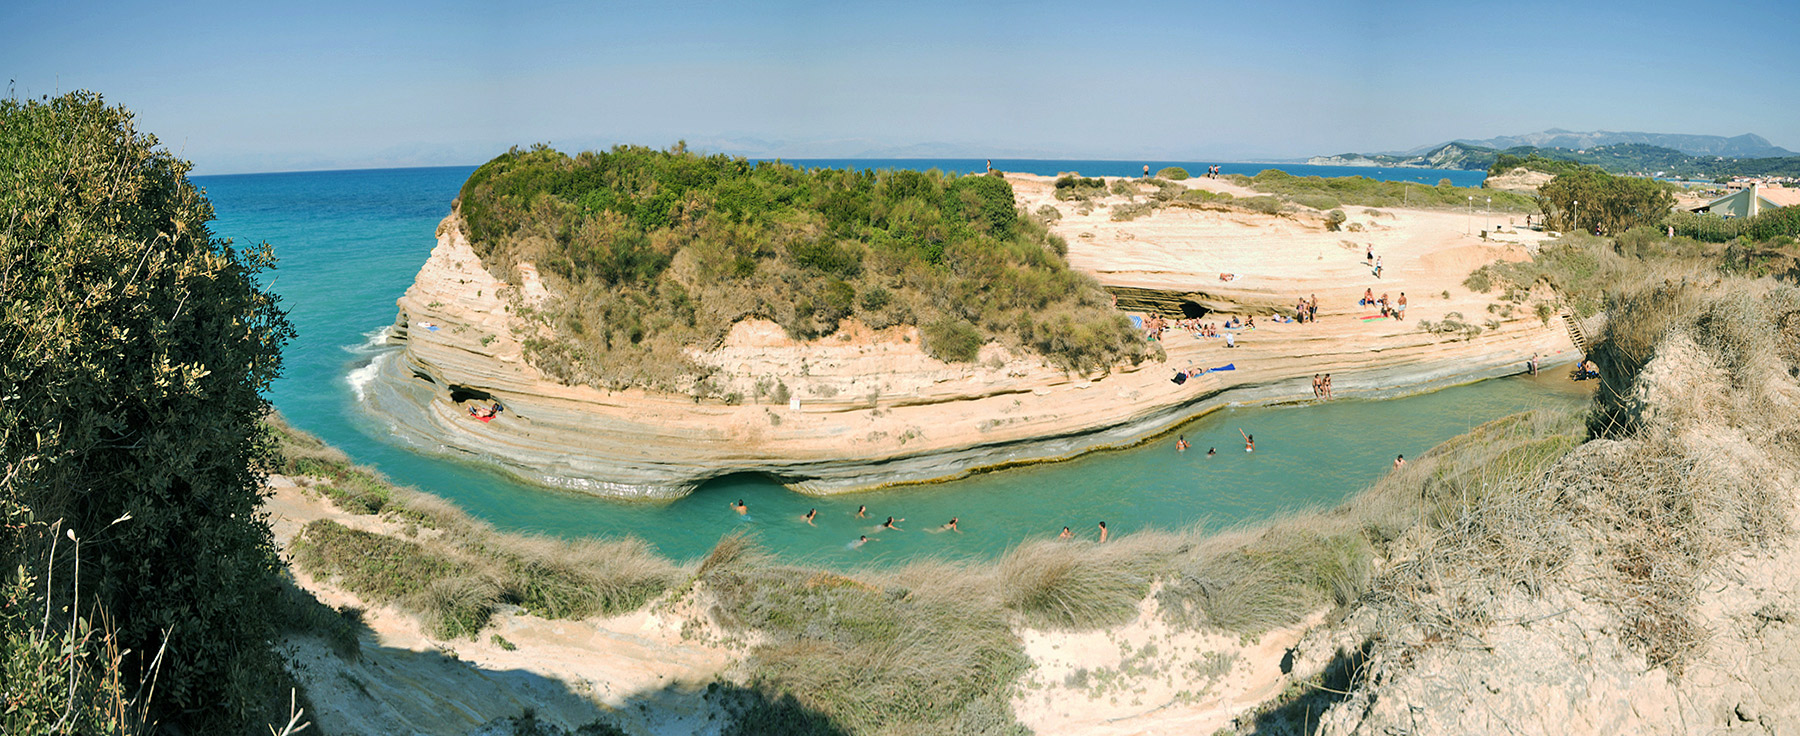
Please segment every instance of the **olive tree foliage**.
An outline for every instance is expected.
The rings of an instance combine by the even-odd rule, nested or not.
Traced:
[[[277,301],[255,278],[273,263],[268,247],[237,248],[210,233],[211,205],[186,177],[190,167],[134,128],[131,112],[80,91],[50,100],[0,100],[0,508],[6,513],[0,543],[8,583],[33,580],[28,597],[6,597],[7,640],[40,622],[20,610],[75,611],[46,617],[45,628],[81,628],[86,618],[115,627],[124,683],[136,684],[162,650],[149,719],[207,733],[240,730],[261,713],[279,670],[269,649],[272,600],[280,569],[267,521],[258,511],[273,445],[259,423],[270,407],[262,394],[281,367],[281,349],[293,332]]]
[[[1618,235],[1638,225],[1658,225],[1669,215],[1675,201],[1667,184],[1644,178],[1613,176],[1591,166],[1558,175],[1539,189],[1541,210],[1555,227],[1580,232],[1592,232],[1597,228],[1603,234]]]

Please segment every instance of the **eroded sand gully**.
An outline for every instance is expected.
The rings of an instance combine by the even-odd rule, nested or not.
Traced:
[[[1073,375],[991,344],[972,365],[948,365],[923,355],[915,330],[848,325],[838,334],[802,344],[771,324],[749,320],[736,326],[722,345],[695,356],[720,368],[729,388],[751,397],[758,381],[780,381],[800,405],[696,403],[687,395],[571,387],[548,380],[525,362],[510,287],[481,266],[454,215],[446,219],[437,246],[398,306],[396,353],[383,359],[367,401],[399,434],[424,448],[496,463],[530,480],[623,497],[675,497],[708,479],[735,472],[763,472],[808,493],[831,493],[954,478],[982,468],[1072,457],[1091,450],[1129,445],[1225,404],[1308,400],[1313,373],[1332,373],[1338,396],[1385,396],[1517,372],[1533,353],[1551,361],[1575,358],[1563,326],[1518,310],[1504,320],[1486,310],[1494,296],[1471,293],[1460,284],[1471,270],[1489,261],[1528,258],[1536,233],[1506,232],[1490,243],[1475,235],[1486,218],[1456,213],[1345,208],[1360,232],[1327,232],[1315,215],[1289,217],[1171,208],[1132,221],[1112,222],[1105,206],[1085,215],[1054,199],[1049,177],[1010,175],[1022,207],[1056,206],[1063,214],[1053,228],[1070,242],[1069,262],[1122,295],[1121,306],[1179,312],[1188,301],[1220,319],[1230,313],[1268,315],[1312,294],[1321,304],[1318,323],[1278,324],[1265,318],[1233,348],[1173,331],[1163,343],[1168,359],[1117,368],[1107,375]],[[1471,339],[1425,334],[1416,325],[1456,311],[1475,324],[1498,318],[1500,324]],[[1361,321],[1376,310],[1356,305],[1364,290],[1409,297],[1408,321]],[[510,410],[491,423],[472,421],[454,398],[498,396]],[[550,296],[527,263],[516,289],[527,306]],[[1235,364],[1237,369],[1177,385],[1169,380],[1178,369]],[[1200,179],[1186,185],[1234,192],[1229,181]],[[1378,279],[1363,258],[1371,245],[1385,268]]]

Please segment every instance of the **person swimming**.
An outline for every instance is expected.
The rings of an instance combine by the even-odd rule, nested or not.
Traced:
[[[1061,533],[1058,537],[1058,539],[1065,540],[1072,539],[1073,535],[1069,527],[1064,526]]]
[[[866,518],[866,505],[859,505],[859,507],[855,514],[855,518]]]
[[[889,516],[885,522],[879,527],[882,529],[903,530],[896,526],[895,525],[896,521],[905,521],[905,518],[897,519],[895,517]]]
[[[1104,543],[1108,540],[1109,532],[1106,524],[1104,521],[1100,521],[1098,525],[1099,531],[1099,542]]]
[[[1397,455],[1393,468],[1397,470],[1403,467],[1406,463],[1403,454]]]
[[[1208,453],[1206,453],[1208,457],[1213,457],[1217,455],[1216,447],[1209,447]]]
[[[802,517],[804,521],[810,525],[817,526],[814,522],[817,511],[815,507]]]
[[[867,544],[870,540],[866,535],[861,535],[858,540],[855,540],[849,543],[848,548],[855,549]]]
[[[954,531],[960,533],[960,529],[958,527],[958,517],[954,517],[949,521],[938,528],[938,531]]]
[[[1185,435],[1179,435],[1176,447],[1179,452],[1184,452],[1189,448],[1189,444],[1185,439]]]
[[[743,500],[739,499],[730,507],[740,515],[747,515],[748,511],[747,506]]]
[[[1253,452],[1255,447],[1254,436],[1246,434],[1240,427],[1240,434],[1244,436],[1246,443],[1245,451],[1248,453]]]

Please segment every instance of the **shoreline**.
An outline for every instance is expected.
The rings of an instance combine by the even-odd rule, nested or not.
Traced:
[[[1318,294],[1331,301],[1312,325],[1272,323],[1244,333],[1236,351],[1176,329],[1155,345],[1165,357],[1091,376],[1072,375],[991,342],[974,364],[945,364],[923,356],[915,327],[872,330],[848,320],[836,335],[800,343],[767,322],[740,321],[721,345],[691,355],[717,368],[727,391],[758,398],[741,404],[633,389],[613,391],[555,383],[528,364],[521,336],[538,329],[512,312],[552,297],[531,264],[519,263],[520,284],[503,283],[476,258],[453,212],[439,229],[439,244],[403,298],[391,331],[396,356],[381,360],[361,405],[397,437],[422,452],[489,465],[531,484],[624,499],[677,499],[717,476],[760,473],[802,494],[827,495],[951,481],[972,475],[1138,446],[1221,407],[1310,401],[1309,373],[1332,373],[1340,398],[1393,398],[1521,372],[1534,352],[1548,365],[1577,358],[1559,319],[1541,320],[1460,285],[1467,273],[1485,262],[1529,258],[1530,234],[1495,243],[1466,236],[1464,216],[1437,212],[1362,208],[1348,233],[1327,232],[1306,212],[1272,216],[1232,211],[1171,210],[1122,222],[1053,199],[1049,177],[1008,175],[1023,207],[1069,207],[1054,228],[1069,240],[1069,262],[1148,314],[1195,307],[1213,316],[1275,314],[1297,294]],[[1418,290],[1407,322],[1365,320],[1355,301],[1365,288]],[[1489,326],[1451,336],[1419,331],[1420,322],[1482,312]],[[499,398],[509,412],[487,424],[467,419],[464,402]],[[1344,236],[1356,237],[1385,254],[1392,278],[1371,277],[1361,263],[1363,247]],[[1236,372],[1208,373],[1178,386],[1166,379],[1178,370],[1229,363]],[[793,387],[794,404],[762,403],[752,384]],[[1230,180],[1200,179],[1192,187],[1230,191]],[[1224,270],[1245,275],[1229,284],[1208,279]]]

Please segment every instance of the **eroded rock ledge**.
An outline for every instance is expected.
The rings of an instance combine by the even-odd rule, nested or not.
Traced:
[[[682,496],[709,479],[733,473],[764,473],[807,493],[825,494],[950,479],[1001,466],[1071,458],[1095,450],[1129,446],[1223,405],[1309,400],[1311,374],[1330,372],[1339,397],[1385,397],[1515,373],[1532,353],[1552,361],[1575,357],[1561,326],[1518,315],[1468,341],[1418,332],[1415,319],[1439,319],[1452,307],[1478,312],[1486,300],[1462,290],[1463,300],[1415,297],[1408,322],[1364,324],[1355,301],[1363,285],[1298,284],[1294,293],[1318,292],[1325,307],[1315,325],[1270,324],[1243,335],[1238,349],[1174,332],[1165,342],[1168,358],[1098,376],[1075,376],[991,344],[973,365],[947,365],[923,354],[915,331],[899,328],[877,331],[850,323],[838,334],[805,343],[793,341],[772,324],[741,322],[721,346],[694,356],[718,367],[738,405],[638,390],[612,391],[558,384],[527,364],[517,330],[526,329],[513,307],[551,298],[529,264],[520,264],[520,285],[504,283],[482,266],[453,214],[445,220],[431,256],[399,304],[392,342],[365,394],[368,407],[403,438],[424,450],[489,463],[534,482],[616,497],[667,498]],[[1205,306],[1212,313],[1241,309],[1266,315],[1274,288],[1234,301],[1229,291],[1208,288]],[[508,410],[488,424],[469,417],[463,401],[499,399]],[[1239,368],[1177,385],[1169,380],[1178,368],[1226,365]]]

